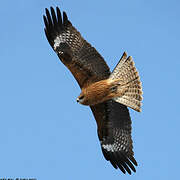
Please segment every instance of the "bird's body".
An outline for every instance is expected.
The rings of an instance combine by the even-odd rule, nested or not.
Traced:
[[[93,105],[101,103],[112,98],[112,96],[110,92],[111,83],[109,79],[105,79],[107,80],[102,80],[94,83],[86,87],[82,88],[82,92],[81,93],[77,99],[77,101],[84,105]]]
[[[110,161],[114,168],[119,168],[124,174],[126,171],[131,175],[131,170],[135,172],[136,171],[134,166],[138,166],[134,156],[131,134],[131,120],[127,106],[137,111],[141,111],[142,88],[138,73],[135,67],[131,56],[127,57],[126,53],[123,54],[119,62],[111,74],[110,70],[106,63],[100,54],[87,41],[83,39],[81,35],[72,25],[70,21],[69,21],[65,12],[63,12],[63,20],[59,8],[57,7],[55,12],[51,6],[51,15],[48,9],[46,9],[46,16],[44,16],[45,30],[46,37],[51,46],[65,66],[69,69],[77,81],[81,89],[81,92],[77,100],[81,104],[90,106],[97,123],[98,135],[100,141],[103,154],[106,160]]]

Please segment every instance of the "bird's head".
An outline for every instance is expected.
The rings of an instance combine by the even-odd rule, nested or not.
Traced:
[[[77,98],[76,101],[81,104],[84,105],[91,105],[92,104],[91,101],[91,97],[89,95],[91,94],[89,93],[87,88],[82,88],[82,90],[80,94]]]
[[[78,99],[76,99],[78,103],[83,104],[84,104],[86,100],[85,95],[83,92],[76,98]]]

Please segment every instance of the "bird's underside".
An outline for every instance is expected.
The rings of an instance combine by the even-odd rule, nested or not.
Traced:
[[[82,91],[80,95],[77,99],[78,102],[84,105],[93,105],[101,103],[111,99],[115,100],[115,101],[127,106],[139,112],[141,111],[142,91],[142,85],[140,79],[139,74],[136,69],[133,61],[131,56],[130,55],[127,59],[127,55],[128,54],[124,53],[120,60],[118,64],[111,74],[108,79],[98,81],[98,82],[93,83],[86,87],[82,88]]]
[[[109,90],[114,93],[119,93],[118,96],[113,96],[107,99],[106,98],[95,103],[87,103],[90,107],[96,120],[98,129],[98,134],[103,154],[106,160],[110,161],[114,168],[118,168],[124,173],[128,172],[130,175],[132,171],[136,172],[135,166],[138,166],[134,156],[131,134],[131,120],[127,106],[128,106],[138,111],[141,109],[142,89],[138,74],[131,57],[127,57],[126,53],[124,53],[120,61],[111,75],[109,68],[101,55],[97,52],[95,48],[90,45],[72,25],[64,11],[62,19],[60,10],[57,6],[56,11],[51,7],[50,10],[46,9],[46,15],[44,16],[45,29],[45,33],[48,41],[51,46],[65,66],[69,69],[77,81],[82,90],[82,91],[77,101],[86,102],[82,99],[88,95],[82,92],[92,92],[91,90],[87,91],[90,86],[97,83],[108,80],[114,82],[119,78],[116,88],[110,86]],[[91,97],[95,96],[99,98],[103,94],[98,91]]]

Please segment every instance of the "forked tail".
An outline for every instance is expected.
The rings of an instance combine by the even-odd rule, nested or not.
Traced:
[[[141,107],[142,103],[141,102],[143,98],[142,97],[143,92],[142,91],[142,84],[140,80],[139,74],[136,68],[135,67],[133,60],[131,56],[127,57],[127,56],[126,52],[124,52],[119,62],[113,71],[109,78],[115,81],[117,80],[118,81],[119,79],[119,85],[117,88],[117,95],[119,90],[119,93],[121,95],[113,98],[115,101],[127,106],[139,112],[141,112]]]

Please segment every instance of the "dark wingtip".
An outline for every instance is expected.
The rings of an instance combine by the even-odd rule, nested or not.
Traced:
[[[46,14],[50,13],[49,12],[48,8],[45,8],[45,9]]]
[[[63,20],[65,24],[68,20],[68,19],[67,15],[65,11],[63,11]]]
[[[54,24],[55,29],[58,29],[58,21],[57,20],[55,11],[53,7],[50,7],[52,19]]]
[[[52,6],[50,7],[51,15],[54,14],[55,14],[54,8]]]
[[[44,30],[46,31],[46,36],[47,34],[47,32],[49,28],[47,17],[44,15],[43,14],[43,18],[45,26]]]
[[[136,170],[134,166],[134,165],[137,166],[137,163],[133,156],[129,156],[125,154],[122,152],[114,152],[106,151],[106,150],[102,148],[102,151],[104,156],[106,160],[110,161],[110,162],[115,169],[119,168],[125,175],[127,171],[127,173],[130,175],[132,174],[132,170],[134,172],[136,172]]]
[[[56,11],[60,11],[59,7],[57,5],[56,7]]]
[[[45,14],[44,16],[43,14],[43,19],[46,26],[47,20]]]
[[[60,7],[56,7],[57,16],[58,22],[59,25],[62,26],[62,21],[61,12],[59,8]]]
[[[133,163],[135,166],[138,166],[138,164],[134,157],[132,156],[130,157],[128,157]]]

